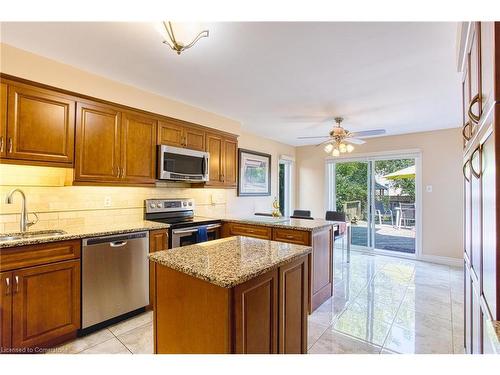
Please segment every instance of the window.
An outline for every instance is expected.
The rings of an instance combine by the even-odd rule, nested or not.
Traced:
[[[279,198],[280,210],[283,215],[287,217],[291,215],[292,205],[291,182],[292,184],[292,166],[293,160],[290,158],[282,156],[279,161]]]

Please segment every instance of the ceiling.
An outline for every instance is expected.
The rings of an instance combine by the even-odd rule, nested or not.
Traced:
[[[179,56],[164,45],[154,23],[136,23],[114,22],[78,23],[1,23],[2,42],[150,91],[238,120],[246,131],[294,145],[315,143],[296,140],[298,136],[326,135],[332,125],[332,118],[337,115],[345,116],[344,126],[352,132],[384,127],[389,135],[456,127],[460,125],[460,78],[456,68],[456,23],[362,23],[348,22],[308,23],[248,22],[203,24],[210,29],[210,36]]]

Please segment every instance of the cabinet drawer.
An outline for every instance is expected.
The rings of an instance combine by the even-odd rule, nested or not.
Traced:
[[[232,223],[230,226],[230,235],[236,235],[254,237],[264,239],[272,239],[272,229],[267,227],[252,226],[248,225],[236,224]]]
[[[273,231],[273,240],[278,241],[297,244],[304,245],[310,245],[310,233],[306,231],[292,230],[275,228]]]
[[[0,249],[0,257],[2,260],[0,264],[0,271],[2,272],[15,269],[34,266],[61,261],[79,258],[81,249],[80,240],[71,240],[69,241],[64,241],[48,243],[37,245],[32,245]]]

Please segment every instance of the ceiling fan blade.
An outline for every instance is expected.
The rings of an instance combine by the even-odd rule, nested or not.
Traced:
[[[343,141],[350,143],[359,145],[367,143],[365,141],[360,139],[349,137],[347,139],[346,137]]]
[[[386,130],[384,129],[373,129],[375,130],[371,130],[355,132],[350,133],[350,136],[355,137],[366,137],[371,136],[382,135],[386,133]]]
[[[297,137],[297,139],[309,139],[324,138],[330,138],[330,136],[304,136],[302,137]]]
[[[315,147],[317,147],[321,146],[325,144],[332,143],[332,140],[330,139],[328,140],[327,140],[318,144],[315,145]]]

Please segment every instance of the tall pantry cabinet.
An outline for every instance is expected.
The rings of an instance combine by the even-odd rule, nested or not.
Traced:
[[[467,354],[491,353],[499,338],[490,327],[494,327],[500,319],[500,242],[496,239],[500,229],[500,175],[498,155],[500,155],[500,141],[498,137],[500,130],[500,22],[463,22],[460,28],[458,68],[462,75],[462,112],[464,204],[464,345]]]

